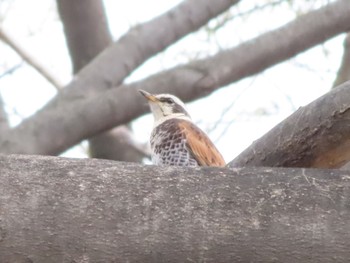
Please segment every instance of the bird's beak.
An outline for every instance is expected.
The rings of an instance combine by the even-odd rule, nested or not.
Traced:
[[[159,101],[157,97],[156,96],[149,93],[143,90],[139,90],[140,93],[148,100],[152,102],[157,102]]]

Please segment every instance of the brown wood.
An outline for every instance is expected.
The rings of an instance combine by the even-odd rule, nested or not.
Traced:
[[[0,156],[0,258],[2,263],[25,262],[193,262],[318,262],[348,262],[350,255],[350,171],[267,168],[244,168],[240,169],[159,167],[91,159],[67,159],[55,157],[27,156]]]

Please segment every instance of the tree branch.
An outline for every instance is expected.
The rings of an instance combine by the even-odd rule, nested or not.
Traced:
[[[120,124],[126,123],[146,112],[147,108],[136,90],[140,88],[153,92],[161,92],[166,91],[177,95],[186,101],[204,96],[222,86],[259,72],[269,67],[285,60],[334,36],[347,31],[350,23],[350,2],[346,0],[340,0],[334,3],[303,16],[277,30],[272,31],[230,50],[224,51],[212,57],[205,59],[158,74],[139,82],[115,89],[111,89],[99,95],[89,96],[84,93],[77,97],[59,97],[34,116],[26,120],[13,131],[6,141],[0,143],[1,151],[7,153],[13,152],[28,153],[57,154],[83,139]],[[80,75],[69,87],[83,88],[86,82],[92,76],[84,78]],[[99,64],[95,59],[88,67],[98,69]],[[18,138],[24,139],[27,143],[19,143]],[[67,114],[67,112],[75,112],[75,114]],[[102,81],[99,85],[106,85]]]
[[[240,1],[238,0],[218,0],[214,2],[210,0],[202,0],[200,6],[197,0],[185,0],[177,6],[160,16],[152,20],[132,29],[115,43],[102,52],[96,59],[81,70],[77,76],[75,81],[68,85],[65,93],[68,98],[74,97],[86,96],[96,93],[100,93],[113,87],[121,84],[126,77],[139,66],[152,56],[162,51],[183,37],[205,25],[209,20],[225,11],[230,7]]]
[[[7,32],[5,30],[0,23],[0,39],[5,43],[11,47],[23,60],[31,66],[42,76],[49,82],[58,90],[60,90],[63,86],[63,84],[40,62],[34,57],[22,46]]]
[[[112,43],[112,37],[110,34],[102,0],[76,0],[73,2],[70,0],[57,0],[58,9],[64,28],[65,35],[73,66],[74,75],[80,70],[109,45]],[[89,151],[90,157],[96,158],[111,159],[126,161],[141,162],[146,156],[145,150],[141,152],[142,146],[137,144],[133,137],[130,129],[125,125],[97,135],[89,139]]]
[[[73,66],[73,71],[75,75],[77,73],[103,50],[113,42],[109,29],[107,20],[102,0],[78,0],[74,1],[66,0],[56,0],[59,14],[64,27],[64,31],[68,48]]]
[[[350,161],[350,80],[325,95],[306,106],[301,108],[279,124],[258,140],[256,141],[229,164],[231,167],[244,166],[299,167],[332,168],[338,168]]]
[[[331,170],[283,169],[259,168],[231,169],[208,168],[196,169],[176,167],[158,167],[91,159],[74,160],[55,157],[27,156],[0,156],[1,175],[0,192],[0,236],[1,240],[0,255],[2,262],[156,262],[296,262],[348,262],[350,251],[348,247],[350,240],[350,195],[350,171]]]

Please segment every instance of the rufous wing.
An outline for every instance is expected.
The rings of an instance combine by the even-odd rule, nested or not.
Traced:
[[[200,165],[201,166],[225,166],[226,164],[222,156],[215,146],[206,134],[200,129],[192,123],[188,121],[179,121],[179,125],[181,129],[184,133],[187,141],[187,146],[189,150]]]

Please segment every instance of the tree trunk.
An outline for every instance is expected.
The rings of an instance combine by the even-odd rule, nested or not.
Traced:
[[[2,263],[25,262],[224,262],[348,262],[350,255],[350,171],[267,168],[244,168],[240,169],[218,168],[191,168],[144,166],[136,164],[90,159],[69,159],[54,157],[2,155],[0,159],[1,174],[0,193],[0,258]]]

